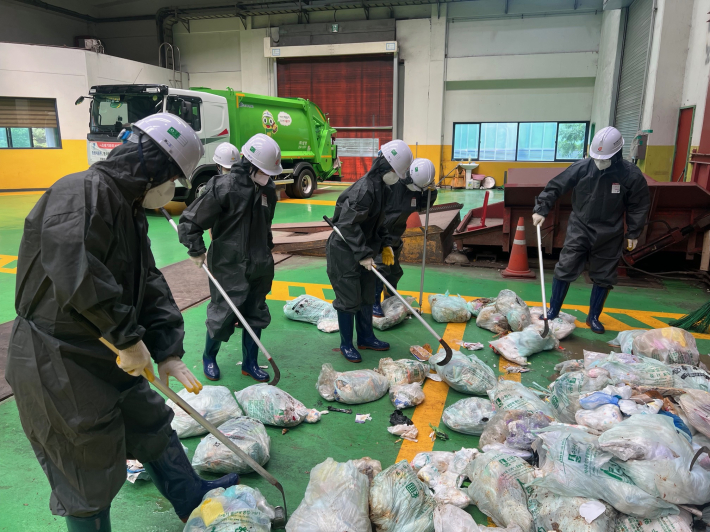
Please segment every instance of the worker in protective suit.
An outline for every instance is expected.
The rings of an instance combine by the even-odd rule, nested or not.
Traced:
[[[327,273],[336,296],[333,306],[337,310],[341,342],[340,351],[349,362],[361,362],[361,355],[353,345],[353,320],[357,330],[357,344],[359,349],[372,349],[380,352],[389,349],[389,344],[379,340],[374,335],[372,323],[376,276],[372,271],[376,256],[381,253],[383,264],[390,266],[394,264],[394,254],[385,224],[386,205],[390,194],[389,186],[406,177],[405,173],[412,161],[411,149],[401,140],[393,140],[383,145],[370,170],[338,197],[332,221],[348,242],[344,241],[333,231],[326,243]]]
[[[385,226],[394,255],[394,264],[390,265],[384,264],[381,253],[375,259],[376,267],[389,283],[396,289],[397,285],[403,274],[399,259],[403,246],[402,236],[406,229],[409,216],[413,213],[426,210],[428,197],[432,206],[437,199],[437,190],[434,182],[435,176],[435,167],[429,159],[419,158],[413,161],[408,170],[404,179],[400,179],[389,187],[391,191],[385,209]],[[376,277],[375,282],[375,303],[373,307],[373,317],[383,317],[384,313],[381,306],[381,300],[384,287],[382,282]],[[385,292],[385,299],[393,295]]]
[[[174,115],[156,114],[135,123],[130,139],[88,170],[63,177],[45,192],[26,219],[18,260],[16,303],[17,315],[10,340],[6,377],[14,392],[22,426],[51,485],[50,509],[56,515],[65,517],[69,532],[110,531],[110,503],[126,480],[126,457],[141,460],[159,491],[171,502],[179,518],[186,520],[208,490],[238,483],[236,474],[211,482],[203,481],[194,471],[171,425],[174,413],[141,375],[156,362],[161,381],[174,377],[190,391],[198,393],[202,386],[182,361],[184,322],[151,252],[145,208],[159,208],[173,198],[176,177],[189,186],[186,176],[191,176],[203,152],[199,138],[187,124]],[[100,336],[119,350],[119,357],[99,341]]]
[[[550,181],[537,199],[533,217],[533,224],[540,227],[556,201],[568,191],[572,190],[572,212],[569,218],[564,246],[555,269],[548,318],[553,319],[558,316],[571,282],[575,281],[589,260],[589,275],[593,282],[589,312],[586,322],[593,332],[603,334],[605,330],[599,319],[609,292],[617,281],[617,267],[624,245],[629,250],[633,250],[644,227],[649,209],[649,191],[645,178],[636,165],[622,158],[623,137],[615,127],[606,127],[595,134],[591,144],[590,157],[576,162]],[[624,220],[627,228],[624,235]]]
[[[272,138],[264,134],[256,134],[243,145],[241,161],[233,164],[229,173],[216,176],[209,181],[202,195],[182,213],[178,227],[180,241],[186,246],[191,260],[200,268],[206,260],[210,270],[258,337],[271,320],[266,298],[271,289],[274,276],[273,241],[271,226],[277,200],[276,189],[272,177],[283,173],[280,148]],[[220,371],[216,358],[222,343],[228,341],[235,329],[236,316],[215,286],[210,284],[211,299],[207,309],[207,330],[205,348],[203,355],[203,370],[206,377],[213,382],[220,379]],[[258,346],[245,329],[242,333],[242,373],[262,382],[270,380],[269,374],[260,368],[257,362]],[[203,231],[212,230],[212,241],[208,252],[204,244]]]
[[[218,145],[213,156],[213,160],[217,165],[218,175],[227,174],[230,172],[232,166],[239,161],[239,152],[236,146],[230,143],[225,142]]]

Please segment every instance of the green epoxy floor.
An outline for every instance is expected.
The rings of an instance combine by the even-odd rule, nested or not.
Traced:
[[[371,413],[373,420],[362,425],[354,423],[354,415],[331,413],[314,425],[303,424],[282,435],[280,428],[266,427],[271,439],[271,459],[266,467],[282,482],[287,494],[289,510],[293,512],[303,497],[311,468],[330,456],[339,461],[368,456],[380,460],[384,468],[395,462],[400,446],[386,430],[393,407],[386,396],[376,402],[352,407],[356,413]],[[65,531],[63,519],[52,516],[48,509],[49,486],[22,432],[14,400],[10,398],[0,404],[0,514],[0,530]],[[315,383],[322,364],[329,361],[339,371],[356,369],[333,350],[339,343],[338,335],[321,333],[312,325],[287,320],[283,315],[283,302],[269,300],[273,324],[264,332],[263,341],[277,361],[282,372],[280,387],[310,407],[324,410],[327,405],[316,392]],[[126,483],[111,507],[114,531],[181,531],[183,526],[150,482]],[[425,292],[446,292],[470,296],[495,296],[502,288],[510,288],[529,301],[539,301],[539,286],[536,281],[503,280],[495,270],[452,267],[430,267],[425,286]],[[666,282],[662,289],[643,290],[619,286],[609,297],[607,307],[683,313],[707,301],[706,291],[681,282]],[[531,371],[522,375],[523,384],[549,385],[554,365],[564,359],[581,357],[583,348],[610,351],[603,342],[616,336],[610,332],[601,338],[585,329],[577,329],[571,338],[562,342],[567,351],[543,353],[531,357]],[[39,196],[0,196],[0,254],[16,255],[23,219]],[[411,320],[377,335],[392,344],[392,349],[386,353],[363,352],[364,362],[358,368],[375,368],[380,357],[405,358],[412,344],[431,342],[432,338],[417,322]],[[276,280],[297,283],[329,284],[323,258],[293,257],[277,266]],[[185,311],[185,360],[199,378],[204,337],[205,304]],[[150,216],[150,233],[158,266],[185,259],[183,248],[176,241],[174,231],[157,216]],[[253,383],[235,364],[241,359],[239,333],[224,345],[219,357],[223,378],[220,384],[239,390]],[[325,214],[332,214],[332,206],[285,204],[277,206],[277,221],[310,220],[313,211],[323,209]],[[12,319],[12,297],[14,293],[14,275],[0,273],[0,315],[3,322]],[[451,437],[450,441],[434,443],[434,450],[451,450],[477,446],[478,438],[447,431]],[[571,286],[566,304],[587,306],[590,286],[581,280]],[[458,201],[473,206],[483,200],[479,191],[445,192],[439,202]],[[280,504],[279,494],[256,474],[243,476],[244,483],[261,489],[272,504]],[[463,340],[488,344],[494,335],[470,322],[466,327]],[[401,289],[419,291],[419,267],[406,265]],[[497,372],[499,358],[487,347],[475,353]],[[449,389],[446,406],[466,396]],[[200,438],[184,439],[191,457]],[[446,325],[433,322],[427,313],[424,318],[442,335]],[[701,353],[710,351],[710,340],[697,340]],[[487,520],[471,505],[468,509],[482,525]],[[289,294],[294,297],[304,291],[302,287],[291,287]],[[628,316],[616,315],[618,319],[633,325]],[[331,199],[320,194],[315,199]],[[405,412],[411,417],[414,408]]]

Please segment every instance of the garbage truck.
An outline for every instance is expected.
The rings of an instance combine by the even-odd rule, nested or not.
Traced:
[[[264,133],[273,138],[281,147],[283,173],[274,179],[278,189],[283,189],[290,198],[308,198],[313,194],[319,181],[340,179],[340,164],[335,143],[336,130],[330,126],[327,116],[314,102],[300,98],[280,98],[237,92],[230,88],[220,90],[198,87],[185,90],[157,84],[138,85],[108,85],[92,86],[88,94],[91,100],[89,132],[87,136],[87,154],[89,164],[105,159],[113,148],[121,144],[117,137],[122,130],[138,120],[155,113],[168,112],[181,117],[196,131],[205,148],[205,154],[191,177],[192,186],[190,190],[177,186],[174,201],[184,201],[189,205],[218,169],[212,159],[217,145],[227,141],[240,148],[255,133]],[[79,104],[85,99],[81,96],[75,104]]]

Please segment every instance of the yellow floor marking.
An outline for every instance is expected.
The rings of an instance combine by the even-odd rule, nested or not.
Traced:
[[[318,205],[336,206],[336,201],[321,200],[305,199],[288,199],[286,200],[280,200],[278,204],[295,204]]]
[[[506,367],[520,367],[519,365],[508,360],[501,356],[499,356],[499,372],[503,374],[500,378],[504,380],[509,380],[519,382],[521,382],[521,373],[507,373]]]
[[[19,258],[16,256],[4,255],[0,255],[0,273],[4,273],[15,274],[17,273],[17,267],[10,268],[3,267],[17,260]]]
[[[40,195],[44,194],[44,191],[20,191],[18,192],[4,192],[0,193],[0,196],[9,196],[28,195]]]
[[[445,382],[437,382],[427,378],[423,387],[426,398],[422,404],[416,407],[411,419],[419,431],[418,442],[403,440],[396,462],[403,460],[411,461],[418,453],[431,451],[435,445],[428,436],[431,432],[430,423],[438,427],[444,409],[449,387]],[[466,323],[449,323],[446,328],[443,338],[455,350],[457,342],[463,339]]]

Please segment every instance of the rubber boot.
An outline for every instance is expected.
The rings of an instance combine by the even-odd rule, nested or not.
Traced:
[[[548,320],[552,320],[558,317],[560,311],[568,291],[570,284],[569,282],[561,281],[556,278],[553,278],[552,288],[552,292],[550,300],[549,309],[547,314]],[[544,319],[542,313],[539,318],[540,320]]]
[[[213,481],[207,481],[203,479],[196,473],[184,451],[176,432],[173,431],[168,445],[161,456],[156,460],[143,464],[158,490],[172,505],[177,515],[185,523],[193,510],[200,505],[203,497],[208,491],[218,488],[227,488],[239,483],[239,475],[232,473]]]
[[[371,349],[377,351],[387,351],[390,347],[389,343],[381,341],[375,337],[372,324],[373,310],[373,305],[362,305],[355,318],[358,340],[357,344],[359,349]]]
[[[349,362],[358,363],[362,361],[360,353],[355,348],[353,344],[354,316],[353,314],[337,310],[340,337],[341,339],[340,350],[345,359],[349,361]]]
[[[207,379],[211,381],[218,381],[220,378],[220,370],[215,359],[221,346],[222,341],[217,341],[211,338],[208,331],[206,334],[205,350],[203,354],[203,371]]]
[[[258,362],[258,346],[249,333],[244,329],[242,332],[242,351],[243,355],[242,370],[242,374],[250,376],[259,382],[266,382],[270,379],[270,375],[259,367]],[[257,328],[252,328],[257,337],[261,339],[261,329]]]
[[[594,333],[601,334],[605,334],[605,329],[599,320],[599,318],[603,310],[606,299],[611,289],[594,284],[592,290],[590,300],[590,308],[586,322],[586,323]]]
[[[80,517],[68,516],[65,518],[68,532],[111,532],[110,513],[110,507],[96,514],[86,517]]]
[[[384,312],[381,306],[381,300],[383,288],[382,282],[377,279],[375,289],[375,302],[373,306],[373,317],[384,317]]]

